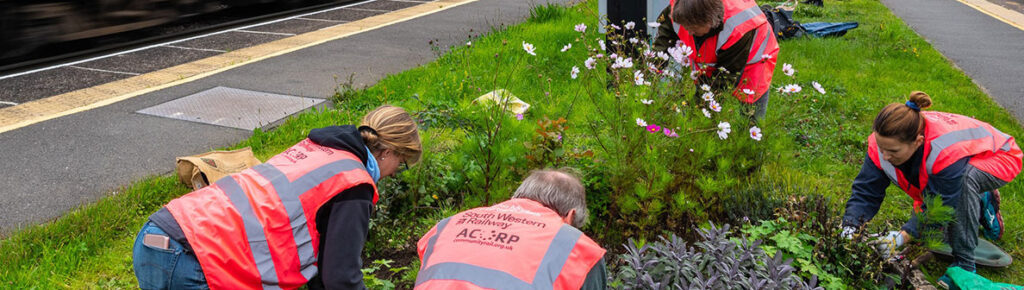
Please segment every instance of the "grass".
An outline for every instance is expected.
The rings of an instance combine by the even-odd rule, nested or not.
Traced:
[[[1024,128],[927,43],[877,1],[851,0],[831,3],[825,9],[802,4],[794,17],[803,22],[824,21],[859,21],[861,26],[840,38],[818,39],[808,38],[781,42],[780,63],[793,63],[801,80],[818,80],[829,93],[812,101],[799,101],[774,94],[767,119],[784,132],[766,132],[766,138],[787,138],[786,156],[763,166],[771,179],[829,197],[840,207],[849,195],[850,182],[858,171],[866,148],[866,139],[874,114],[887,103],[901,102],[911,90],[922,90],[934,97],[935,109],[977,117],[1014,136],[1024,136]],[[424,130],[426,148],[437,151],[459,151],[462,135],[444,128],[444,124],[457,123],[459,118],[443,110],[472,111],[471,99],[497,86],[507,89],[534,106],[527,117],[563,116],[580,86],[567,80],[568,68],[581,62],[582,51],[557,52],[558,48],[576,36],[571,26],[582,21],[595,28],[596,19],[585,11],[596,10],[596,0],[570,9],[537,8],[525,24],[492,30],[489,35],[474,39],[472,48],[455,48],[434,62],[388,77],[366,90],[336,95],[339,110],[314,111],[295,116],[271,132],[258,131],[234,148],[251,146],[259,159],[266,159],[305,137],[311,128],[356,122],[363,112],[381,103],[391,103],[436,117],[437,126]],[[5,257],[0,269],[0,288],[133,288],[136,282],[131,269],[131,246],[137,231],[148,216],[168,201],[189,191],[172,176],[156,176],[137,182],[94,204],[86,205],[55,221],[21,230],[0,242],[0,256]],[[377,225],[366,251],[372,255],[394,252],[408,253],[417,238],[441,213],[421,217],[411,226],[392,231],[387,224]],[[1008,229],[999,245],[1018,260],[1024,258],[1024,225],[1014,222],[1024,218],[1021,182],[1012,182],[1003,189],[1003,210]],[[900,224],[909,216],[911,200],[896,188],[890,186],[888,197],[872,225],[877,230],[890,229],[885,222]],[[1019,262],[1006,269],[980,269],[979,273],[995,281],[1024,284],[1024,266]],[[519,47],[522,39],[536,45],[542,62],[526,58]],[[452,211],[444,196],[426,205],[449,215]],[[939,261],[926,264],[927,272],[934,280],[948,263]],[[471,160],[453,160],[451,170],[480,167]],[[570,116],[570,124],[584,122],[589,115],[585,111]],[[532,129],[524,123],[510,126],[513,132],[528,132]],[[395,198],[389,192],[403,192],[382,186],[382,199]],[[504,142],[520,144],[529,137],[514,135]],[[786,84],[788,78],[777,71],[774,84]],[[512,192],[506,188],[494,188],[494,192]],[[468,184],[464,179],[449,182]],[[783,116],[781,112],[799,112]]]

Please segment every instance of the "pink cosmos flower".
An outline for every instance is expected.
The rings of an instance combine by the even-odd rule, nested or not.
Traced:
[[[655,124],[651,124],[646,127],[646,131],[647,130],[652,133],[655,133],[661,130],[661,127]]]
[[[629,21],[624,25],[625,29],[630,30],[634,28],[635,26],[635,22],[631,21]]]
[[[524,117],[523,114],[516,114],[516,116],[515,116],[517,120],[521,120],[519,121],[523,120]]]
[[[573,66],[571,70],[571,74],[570,75],[572,79],[576,79],[578,77],[578,73],[580,72],[579,68],[577,66]]]
[[[567,44],[559,51],[564,52],[568,50],[572,47],[572,46],[571,42],[570,44]]]
[[[675,138],[679,137],[678,134],[671,130],[667,128],[665,128],[664,127],[663,132],[666,136],[673,138]]]

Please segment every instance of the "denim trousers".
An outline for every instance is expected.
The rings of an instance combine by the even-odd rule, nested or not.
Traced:
[[[141,289],[210,289],[202,269],[195,255],[189,252],[177,241],[170,239],[168,248],[164,249],[144,244],[144,235],[149,234],[168,236],[163,230],[151,222],[147,221],[138,234],[133,249],[133,268]]]

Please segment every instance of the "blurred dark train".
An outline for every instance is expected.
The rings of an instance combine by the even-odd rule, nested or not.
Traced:
[[[275,4],[294,5],[307,1],[299,0],[0,0],[0,59],[8,58],[24,55],[43,45],[90,38],[108,35],[161,25],[187,17],[210,13],[236,7],[251,6],[255,4]]]

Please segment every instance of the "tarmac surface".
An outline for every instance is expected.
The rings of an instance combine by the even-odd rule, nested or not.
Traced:
[[[494,26],[515,24],[525,19],[531,6],[548,2],[564,3],[568,0],[513,1],[501,0],[478,0],[442,11],[251,63],[196,80],[93,109],[41,122],[0,133],[0,185],[0,237],[20,228],[55,219],[73,208],[94,202],[105,196],[117,194],[119,189],[148,176],[172,173],[175,157],[196,154],[232,145],[250,136],[251,131],[141,114],[137,111],[220,86],[275,94],[324,99],[332,95],[340,80],[335,78],[353,75],[356,85],[371,85],[387,75],[401,72],[429,62],[437,58],[428,41],[434,40],[441,48],[465,43],[467,35],[488,31]],[[0,80],[0,92],[16,103],[42,98],[48,95],[120,79],[124,73],[141,74],[161,67],[151,63],[166,61],[154,55],[160,51],[149,51],[93,62],[87,70],[65,67],[31,78]],[[175,45],[215,48],[176,55],[182,59],[197,59],[270,38],[288,37],[284,35],[260,33],[240,33],[245,39],[239,40],[236,32],[235,37],[204,39]],[[394,9],[388,5],[420,5],[415,1],[377,1],[378,7],[366,7],[359,14],[378,15]],[[324,27],[307,20],[305,28],[279,24],[270,32],[292,34]],[[336,13],[329,20],[343,22],[359,15]],[[89,70],[89,76],[73,83],[63,83],[62,79],[83,74]],[[117,73],[95,71],[100,68]],[[52,81],[40,83],[38,77]]]
[[[999,104],[1008,110],[1019,121],[1024,119],[1024,58],[1024,27],[1024,21],[1017,22],[1016,27],[958,1],[952,0],[881,0],[886,6],[932,44],[939,51],[969,76]],[[1021,0],[992,0],[991,3],[1007,8],[1020,17],[1024,10]]]

